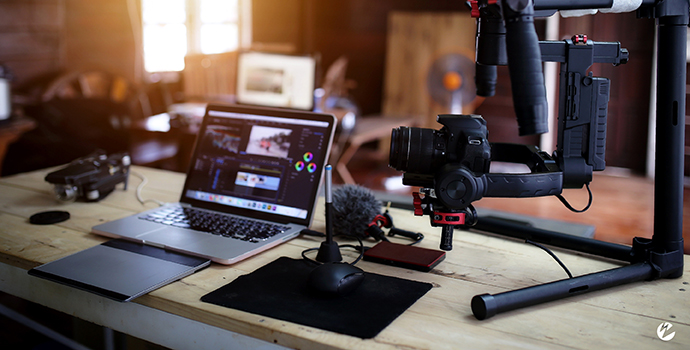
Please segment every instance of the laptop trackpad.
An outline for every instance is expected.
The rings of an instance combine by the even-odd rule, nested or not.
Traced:
[[[187,251],[195,251],[195,248],[201,246],[203,241],[207,240],[212,237],[203,233],[185,229],[173,227],[169,227],[139,236],[137,238],[157,245],[161,244],[167,247],[183,249]]]

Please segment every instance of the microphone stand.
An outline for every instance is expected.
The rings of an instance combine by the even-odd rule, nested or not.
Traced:
[[[328,164],[325,168],[325,201],[326,199],[325,208],[326,240],[322,242],[318,251],[316,258],[317,261],[324,263],[338,262],[342,261],[342,256],[340,252],[340,249],[337,243],[333,241],[333,213],[332,190],[332,166]]]
[[[651,0],[643,0],[643,4],[638,11],[638,18],[657,18],[658,38],[656,136],[656,165],[654,204],[654,231],[652,239],[634,238],[632,248],[623,246],[598,244],[596,240],[576,242],[544,232],[540,241],[571,249],[590,252],[630,262],[627,266],[502,293],[476,295],[471,302],[472,310],[477,319],[483,320],[499,313],[571,296],[633,282],[663,278],[678,278],[682,276],[684,260],[683,249],[683,189],[686,80],[686,58],[687,28],[689,20],[688,0],[669,0],[658,2]],[[530,237],[530,231],[520,235],[510,235],[511,229],[493,229],[485,226],[485,230],[518,237]]]

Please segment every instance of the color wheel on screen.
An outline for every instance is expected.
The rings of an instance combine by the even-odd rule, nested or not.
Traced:
[[[312,153],[310,152],[306,152],[303,156],[304,161],[306,162],[310,162],[313,158],[314,157]]]

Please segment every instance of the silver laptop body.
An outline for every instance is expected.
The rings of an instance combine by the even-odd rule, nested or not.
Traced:
[[[270,248],[295,237],[312,223],[320,185],[332,142],[336,121],[333,115],[302,111],[245,106],[209,104],[198,134],[182,194],[179,202],[92,227],[92,233],[115,238],[121,238],[209,259],[222,264],[232,264]],[[273,225],[269,233],[264,232],[257,237],[250,232],[259,224]],[[198,217],[234,223],[230,224],[211,224],[201,227]],[[248,219],[257,223],[236,226],[237,219]]]

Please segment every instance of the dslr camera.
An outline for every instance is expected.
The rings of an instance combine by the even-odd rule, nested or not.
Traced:
[[[489,143],[486,121],[479,115],[446,115],[437,115],[437,122],[443,125],[440,130],[402,126],[392,130],[389,160],[390,167],[403,172],[403,185],[420,186],[420,191],[413,193],[415,216],[429,215],[431,226],[442,227],[441,250],[452,250],[452,228],[473,226],[477,221],[477,213],[471,203],[485,197],[534,197],[560,194],[563,187],[563,174],[555,159],[535,146],[503,143]],[[530,169],[530,173],[490,173],[490,165],[492,161],[524,164]]]
[[[65,167],[46,175],[45,180],[54,185],[54,191],[57,198],[62,201],[68,202],[82,199],[88,202],[100,201],[113,191],[118,183],[123,183],[126,191],[131,160],[127,152],[113,154],[108,157],[102,149],[91,154],[73,161]]]
[[[489,173],[491,157],[491,146],[487,139],[488,133],[485,120],[479,115],[437,115],[437,122],[444,126],[439,130],[402,126],[392,130],[389,160],[389,165],[399,171],[403,172],[403,185],[433,189],[431,195],[437,198],[447,209],[465,209],[474,201],[482,198],[486,191],[487,184],[485,174]]]

